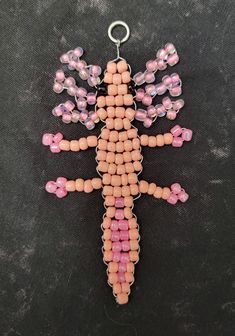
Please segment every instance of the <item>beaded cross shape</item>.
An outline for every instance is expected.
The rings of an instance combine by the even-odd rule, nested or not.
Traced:
[[[142,122],[145,127],[149,128],[153,122],[165,115],[167,119],[174,120],[185,102],[181,99],[173,100],[167,96],[162,99],[161,103],[155,104],[155,98],[169,91],[170,96],[177,97],[182,93],[182,84],[178,74],[165,75],[157,84],[155,78],[156,73],[178,63],[179,58],[173,43],[168,43],[156,53],[156,58],[147,62],[145,72],[139,72],[132,77],[130,66],[124,58],[120,57],[119,50],[120,44],[126,41],[130,33],[129,28],[123,21],[118,21],[109,26],[109,36],[117,47],[117,57],[113,60],[108,62],[103,75],[99,65],[89,65],[82,59],[83,49],[79,47],[62,55],[60,60],[63,64],[67,64],[69,70],[78,72],[78,76],[97,91],[89,93],[85,88],[77,86],[74,77],[66,76],[62,68],[56,72],[53,88],[54,92],[61,93],[64,89],[75,101],[68,100],[53,109],[53,115],[61,118],[65,124],[81,122],[88,130],[92,130],[101,119],[104,124],[99,136],[92,135],[74,140],[66,140],[61,133],[54,134],[48,133],[44,134],[42,140],[43,145],[48,146],[53,154],[65,151],[77,152],[86,150],[91,147],[95,148],[96,152],[97,169],[98,177],[86,180],[79,178],[75,180],[68,180],[64,177],[59,177],[54,181],[48,181],[45,187],[47,192],[53,193],[59,198],[66,196],[68,192],[83,192],[88,193],[101,188],[105,211],[101,227],[103,232],[102,239],[103,244],[102,248],[103,260],[107,267],[108,284],[112,287],[113,293],[118,304],[127,304],[130,292],[130,287],[133,283],[135,266],[139,259],[139,227],[136,216],[133,212],[134,202],[142,193],[146,193],[156,198],[165,200],[170,204],[176,205],[177,201],[186,202],[189,196],[178,182],[168,187],[161,187],[138,178],[142,171],[142,161],[141,146],[156,147],[162,147],[167,144],[176,147],[181,147],[185,141],[190,141],[192,137],[192,130],[175,125],[168,133],[149,136],[145,134],[139,136],[137,128],[131,124],[134,119]],[[126,35],[121,41],[114,38],[111,33],[115,25],[123,25],[127,31]]]

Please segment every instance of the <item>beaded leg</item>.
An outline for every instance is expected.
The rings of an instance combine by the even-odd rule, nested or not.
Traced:
[[[167,200],[166,201],[174,206],[177,202],[179,200],[184,203],[188,200],[189,196],[181,186],[179,183],[176,183],[172,184],[170,188],[168,187],[163,187],[158,186],[154,183],[148,183],[147,181],[141,180],[139,183],[139,189],[140,193],[146,193],[149,195],[153,195],[154,198]]]
[[[64,177],[58,177],[56,181],[48,181],[45,187],[46,191],[50,193],[54,193],[58,198],[62,198],[66,196],[68,192],[72,192],[79,191],[79,192],[84,191],[85,193],[89,193],[93,191],[93,190],[97,190],[102,188],[102,182],[101,178],[95,178],[84,180],[80,178],[79,178],[75,180],[68,180]]]
[[[42,141],[43,145],[48,146],[49,146],[52,153],[58,153],[62,151],[70,151],[77,152],[79,151],[88,149],[90,147],[96,147],[97,145],[97,140],[98,140],[96,136],[88,136],[87,138],[83,137],[79,139],[75,140],[67,140],[63,139],[63,137],[62,133],[58,133],[54,135],[53,134],[45,133],[43,136]]]

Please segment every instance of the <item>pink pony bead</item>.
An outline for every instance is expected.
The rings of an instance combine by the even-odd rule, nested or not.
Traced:
[[[146,72],[144,78],[145,82],[148,83],[153,83],[155,80],[155,76],[153,72]]]
[[[188,200],[189,196],[183,189],[178,195],[177,195],[179,200],[184,203],[185,202]]]
[[[188,129],[183,129],[182,135],[181,135],[183,140],[186,141],[190,141],[192,138],[193,133],[192,130]]]
[[[67,190],[66,192],[65,188],[63,188],[59,187],[59,189],[58,187],[55,193],[58,198],[62,198],[66,196],[67,194]]]
[[[183,143],[183,139],[180,137],[174,137],[173,139],[172,146],[175,147],[182,147]]]
[[[124,272],[118,272],[118,280],[121,284],[122,283],[126,281],[125,279],[125,275]]]
[[[129,227],[128,222],[126,219],[122,219],[124,220],[119,220],[118,222],[118,226],[119,230],[123,231],[127,231]]]
[[[115,218],[119,220],[124,219],[124,213],[123,209],[116,209],[115,216]]]
[[[59,177],[56,179],[56,183],[57,187],[65,188],[65,187],[67,180],[65,177]]]
[[[177,113],[175,111],[171,110],[169,112],[168,110],[166,115],[167,119],[171,120],[175,120],[177,115]]]
[[[63,70],[57,70],[55,76],[56,81],[59,82],[63,82],[65,78],[65,74],[64,74]]]
[[[111,241],[116,242],[114,241],[119,241],[120,236],[119,231],[112,231],[111,236]]]
[[[57,186],[55,182],[53,181],[48,181],[45,186],[45,190],[49,193],[55,193],[57,189]]]
[[[125,251],[126,252],[130,250],[130,245],[129,241],[122,241],[121,243],[121,247],[122,251]]]
[[[177,137],[181,135],[183,130],[182,129],[179,125],[175,125],[170,131],[174,137]]]
[[[116,197],[115,200],[115,207],[118,208],[124,208],[125,204],[124,206],[124,198],[122,197]]]
[[[142,101],[143,98],[145,94],[145,91],[142,89],[138,89],[136,92],[136,96],[135,97],[137,101]]]
[[[63,134],[59,132],[60,133],[56,133],[53,138],[53,140],[55,143],[59,143],[63,138]]]
[[[174,205],[177,203],[178,199],[177,195],[176,195],[172,193],[171,193],[168,199],[167,200],[168,203]]]
[[[124,252],[122,252],[120,258],[120,262],[122,263],[126,263],[130,261],[130,258],[128,253]]]
[[[110,227],[111,231],[117,231],[119,226],[118,223],[118,221],[116,220],[111,220],[111,226]]]
[[[180,184],[179,183],[175,183],[171,185],[171,189],[174,195],[175,193],[176,195],[180,193],[182,189]]]
[[[113,256],[112,260],[115,262],[119,262],[121,258],[121,253],[119,252],[113,252]]]
[[[50,146],[53,142],[53,136],[54,136],[53,134],[45,133],[42,138],[42,144],[45,146]]]
[[[64,113],[62,116],[62,121],[66,124],[67,124],[71,123],[72,119],[72,115],[69,113]]]
[[[129,238],[129,234],[128,230],[121,230],[120,233],[120,240],[128,240]]]
[[[119,263],[118,266],[118,271],[123,273],[127,271],[127,264],[125,263]]]
[[[59,153],[61,151],[58,143],[52,143],[50,146],[50,151],[53,153]]]
[[[55,82],[53,86],[53,90],[54,92],[59,94],[60,93],[64,90],[64,88],[62,84],[58,82]]]
[[[152,97],[151,96],[146,94],[146,96],[145,94],[142,100],[142,104],[146,106],[150,106],[152,103]]]
[[[180,86],[176,86],[176,87],[171,88],[169,91],[172,97],[176,97],[182,94],[182,88]]]
[[[112,245],[112,251],[115,252],[120,252],[122,248],[122,246],[120,242],[119,241],[117,242],[113,242]]]
[[[148,60],[150,61],[146,62],[146,68],[149,72],[153,72],[157,70],[157,64],[156,60]]]

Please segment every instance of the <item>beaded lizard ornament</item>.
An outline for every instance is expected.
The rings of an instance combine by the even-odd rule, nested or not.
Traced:
[[[53,193],[59,198],[66,196],[68,192],[83,191],[88,194],[94,190],[101,189],[106,211],[101,226],[103,233],[102,238],[103,244],[102,248],[103,260],[107,267],[108,283],[112,288],[118,304],[127,304],[130,292],[130,287],[133,283],[135,266],[139,259],[139,227],[136,216],[133,212],[134,202],[142,193],[146,193],[156,198],[165,200],[169,203],[175,205],[177,201],[186,202],[189,196],[178,182],[168,187],[162,187],[137,178],[142,171],[142,163],[141,146],[158,147],[169,145],[179,147],[192,139],[192,130],[175,125],[168,133],[150,136],[143,134],[139,137],[138,130],[130,123],[135,119],[142,122],[144,126],[148,128],[158,119],[164,116],[173,121],[184,104],[182,99],[172,100],[168,97],[164,97],[160,103],[155,104],[155,97],[162,95],[168,90],[171,97],[178,97],[182,92],[182,84],[178,74],[165,75],[156,85],[155,80],[156,72],[163,70],[178,63],[179,58],[173,43],[168,43],[156,53],[156,58],[147,62],[145,72],[139,72],[131,78],[131,68],[125,59],[120,56],[120,45],[129,39],[130,32],[129,27],[123,21],[115,21],[109,26],[108,35],[117,46],[117,56],[114,60],[109,61],[101,79],[102,71],[99,65],[89,65],[82,59],[83,49],[79,47],[62,55],[60,60],[63,64],[67,64],[69,70],[77,71],[80,78],[87,81],[90,86],[96,89],[96,92],[88,92],[84,87],[78,87],[73,77],[66,77],[63,70],[58,70],[56,74],[53,89],[57,94],[66,89],[68,94],[73,97],[75,101],[68,100],[53,109],[53,115],[61,118],[64,123],[82,123],[88,130],[92,130],[100,120],[105,124],[99,136],[92,135],[75,140],[66,140],[61,133],[54,134],[44,133],[42,140],[43,145],[48,146],[53,153],[64,151],[79,152],[94,146],[96,152],[97,172],[100,177],[85,180],[78,178],[74,181],[59,176],[55,181],[48,181],[45,187],[47,192]],[[120,40],[115,39],[112,35],[113,28],[120,25],[127,30],[124,38]],[[144,83],[148,83],[145,87],[140,88]]]

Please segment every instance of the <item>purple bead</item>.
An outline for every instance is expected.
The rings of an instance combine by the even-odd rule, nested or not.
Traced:
[[[94,105],[96,102],[96,94],[92,92],[89,92],[87,95],[87,103],[90,105]]]
[[[117,242],[113,242],[112,245],[112,251],[115,252],[120,252],[122,248],[122,246],[120,242],[119,241]]]
[[[75,104],[71,101],[69,100],[65,102],[64,105],[67,110],[71,112],[75,107]]]
[[[190,141],[192,138],[193,133],[192,130],[188,129],[183,129],[182,135],[181,135],[183,140],[186,141]]]
[[[66,184],[67,180],[65,177],[58,177],[56,181],[57,188],[58,187],[63,187],[64,188]]]
[[[119,220],[124,219],[124,210],[122,209],[116,209],[115,214],[115,218]]]
[[[137,85],[142,85],[145,81],[145,74],[141,72],[138,72],[138,73],[134,75],[133,80]]]
[[[57,186],[55,182],[53,181],[48,181],[45,186],[45,190],[49,193],[55,193],[57,189]]]
[[[173,205],[175,205],[177,203],[178,199],[177,195],[176,195],[172,193],[171,193],[168,199],[167,198],[167,202]]]
[[[178,137],[174,137],[173,139],[172,146],[175,147],[182,147],[183,143],[183,142],[182,138]]]
[[[144,127],[148,128],[151,127],[151,126],[153,122],[152,118],[147,117],[144,121],[143,123]]]
[[[152,103],[152,97],[151,96],[146,94],[146,96],[145,94],[142,100],[142,104],[146,106],[150,106]]]
[[[111,236],[111,241],[115,242],[118,241],[119,241],[120,237],[120,235],[119,231],[112,231]]]
[[[157,113],[157,111],[155,107],[156,106],[151,105],[147,107],[147,113],[149,117],[155,117]]]
[[[50,149],[52,153],[59,153],[61,151],[59,147],[59,144],[57,143],[53,143],[50,145]]]
[[[72,115],[69,113],[64,113],[62,116],[62,121],[67,124],[71,123],[72,119]]]
[[[113,261],[115,262],[119,262],[121,258],[121,253],[119,252],[113,252]]]
[[[121,230],[120,233],[120,240],[128,240],[129,238],[129,231],[127,230]]]
[[[45,133],[42,138],[42,144],[45,146],[50,146],[53,142],[53,136],[54,136],[53,134]]]
[[[152,72],[146,72],[144,78],[145,82],[148,83],[153,83],[155,80],[155,74]]]
[[[145,90],[148,95],[152,96],[156,95],[156,89],[154,84],[148,84],[150,85],[146,85]]]
[[[145,91],[142,89],[138,89],[136,92],[136,96],[135,97],[136,101],[142,101],[143,98],[145,94]]]
[[[182,189],[180,184],[179,183],[175,183],[171,185],[171,189],[174,195],[175,193],[176,195],[180,193]]]
[[[76,87],[74,86],[70,86],[69,88],[68,86],[67,93],[71,96],[75,96],[76,94]]]
[[[165,85],[163,84],[165,83],[161,83],[157,84],[155,88],[156,88],[156,91],[158,95],[161,95],[165,93],[167,89]]]
[[[100,78],[98,77],[90,76],[87,81],[90,86],[93,87],[97,86],[100,82]]]
[[[135,119],[139,121],[144,121],[147,115],[147,111],[146,111],[142,109],[138,109],[137,111],[136,109]]]
[[[73,52],[74,55],[79,58],[83,55],[83,49],[80,47],[78,47],[74,49]]]
[[[115,200],[115,208],[124,208],[125,204],[124,203],[124,198],[122,197],[116,197]]]
[[[149,60],[146,64],[146,68],[149,72],[153,72],[156,71],[157,67],[157,62],[154,60]]]
[[[53,138],[53,140],[55,143],[59,143],[63,138],[63,134],[59,132],[55,134]]]
[[[118,265],[118,272],[126,272],[127,270],[127,264],[125,263],[121,263],[121,261]]]
[[[118,272],[118,280],[121,284],[122,283],[126,281],[125,279],[125,275],[124,272]]]
[[[177,137],[182,134],[182,129],[179,125],[175,125],[170,131],[174,137]]]
[[[188,200],[189,196],[186,192],[182,190],[178,195],[177,195],[179,200],[184,203],[185,202]]]
[[[128,220],[124,219],[123,220],[119,220],[118,222],[118,226],[119,230],[124,231],[128,231],[129,226],[128,224]]]
[[[121,247],[122,251],[125,251],[126,252],[130,250],[130,245],[129,241],[125,240],[121,242]]]
[[[124,252],[122,252],[120,258],[121,263],[126,263],[130,261],[130,258],[128,253]]]
[[[111,231],[117,231],[119,227],[118,222],[117,220],[111,220],[111,226],[110,227]]]

